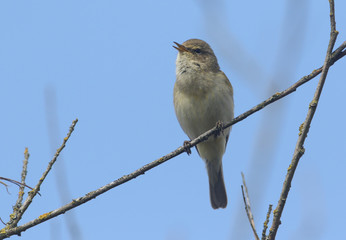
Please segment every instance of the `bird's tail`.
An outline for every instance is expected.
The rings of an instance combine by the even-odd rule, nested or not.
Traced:
[[[227,196],[224,181],[222,163],[218,166],[216,166],[212,163],[211,162],[207,163],[207,169],[209,180],[210,199],[212,207],[215,209],[221,208],[225,208],[227,205]]]

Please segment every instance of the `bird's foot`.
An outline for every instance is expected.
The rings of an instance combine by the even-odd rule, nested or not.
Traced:
[[[219,120],[218,122],[217,120],[216,126],[215,126],[217,130],[215,134],[215,137],[220,136],[218,135],[223,134],[224,128],[223,130],[224,124],[223,122]]]
[[[191,145],[189,141],[184,141],[183,145],[184,147],[185,152],[189,155],[191,154]]]

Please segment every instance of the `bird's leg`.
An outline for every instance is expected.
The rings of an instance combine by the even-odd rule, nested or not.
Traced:
[[[183,145],[184,147],[185,152],[189,155],[191,154],[191,145],[189,141],[184,141]]]

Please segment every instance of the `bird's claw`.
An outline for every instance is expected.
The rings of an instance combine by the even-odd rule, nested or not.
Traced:
[[[183,145],[184,147],[185,152],[189,155],[191,154],[191,145],[189,141],[184,141]]]
[[[222,135],[224,130],[223,127],[224,129],[224,124],[223,122],[219,120],[218,122],[217,120],[216,126],[215,126],[217,130],[215,134],[215,137],[219,136],[222,132]]]

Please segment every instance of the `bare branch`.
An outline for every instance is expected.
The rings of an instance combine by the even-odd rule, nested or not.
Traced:
[[[28,151],[28,148],[25,148],[24,155],[23,166],[21,176],[21,185],[20,185],[18,194],[18,198],[15,205],[13,207],[13,212],[10,216],[10,219],[6,226],[10,226],[13,224],[14,220],[18,218],[19,212],[19,210],[22,205],[24,193],[24,189],[26,185],[25,182],[26,177],[27,173],[27,169],[28,161],[30,155]],[[32,188],[29,189],[33,190]]]
[[[243,199],[245,206],[245,208],[247,215],[249,221],[254,234],[256,240],[259,240],[259,237],[256,231],[254,219],[251,209],[250,200],[249,196],[248,191],[245,180],[245,176],[244,176],[243,172],[241,173],[242,177],[243,184],[241,187],[242,191]],[[244,188],[245,190],[245,195],[244,192]]]
[[[268,210],[266,217],[266,219],[263,225],[262,238],[261,240],[266,240],[267,238],[266,233],[268,226],[270,215],[272,210],[272,206],[274,205],[270,204]]]
[[[15,227],[20,220],[24,213],[31,203],[33,199],[36,195],[40,189],[40,187],[42,183],[43,182],[50,171],[53,165],[56,161],[61,152],[64,148],[66,143],[70,137],[78,120],[79,119],[77,119],[73,121],[71,126],[67,135],[64,139],[62,144],[60,148],[58,148],[53,158],[49,163],[47,168],[43,174],[39,181],[33,190],[28,193],[28,196],[22,206],[19,208],[17,218],[13,220],[12,224],[9,226],[12,230]]]
[[[279,226],[281,222],[280,220],[286,201],[290,188],[293,177],[297,166],[301,157],[305,151],[304,146],[303,146],[309,130],[310,126],[312,120],[318,104],[319,100],[326,78],[329,68],[331,65],[332,52],[338,33],[335,28],[334,0],[329,0],[330,6],[330,17],[331,27],[330,38],[324,64],[322,69],[322,73],[314,95],[313,99],[309,105],[308,113],[304,122],[299,129],[300,130],[299,135],[291,163],[287,171],[287,174],[284,182],[283,187],[278,204],[274,212],[273,222],[269,233],[268,240],[274,240]]]
[[[28,148],[25,148],[24,155],[23,166],[21,176],[21,180],[22,186],[20,187],[18,199],[16,203],[16,206],[19,208],[21,205],[23,200],[24,190],[25,182],[27,174],[27,170],[28,160],[30,155],[28,151]]]

